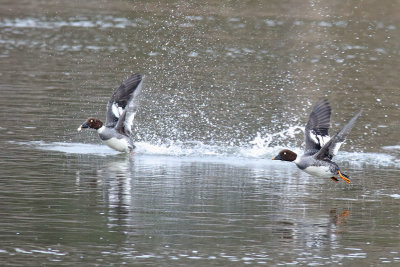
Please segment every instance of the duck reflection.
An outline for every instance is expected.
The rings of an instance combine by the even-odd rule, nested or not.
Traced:
[[[333,208],[329,210],[328,215],[321,218],[315,218],[306,217],[302,219],[297,219],[296,222],[289,220],[289,219],[277,221],[274,228],[272,230],[273,235],[282,241],[296,244],[300,243],[305,247],[313,248],[334,247],[338,244],[338,236],[342,233],[341,228],[346,223],[346,219],[350,216],[350,209],[343,209]]]
[[[86,187],[86,190],[90,190],[90,194],[94,193],[101,196],[101,204],[96,200],[97,198],[92,199],[97,202],[91,204],[97,206],[106,205],[104,212],[111,224],[115,224],[119,221],[123,220],[129,212],[129,207],[131,206],[132,196],[132,178],[131,171],[133,168],[134,162],[131,157],[114,157],[116,158],[101,159],[91,160],[90,165],[93,166],[97,166],[95,168],[83,169],[76,172],[76,186],[80,187],[81,192],[82,187]]]
[[[275,179],[283,176],[281,172],[287,173],[287,177],[294,177],[295,168],[276,170],[272,167],[263,169],[262,166],[235,166],[225,163],[219,163],[160,156],[135,155],[133,158],[117,157],[102,159],[90,163],[95,172],[84,169],[77,176],[77,182],[82,184],[86,181],[91,193],[98,195],[93,200],[101,211],[109,232],[123,234],[127,243],[136,242],[138,238],[144,243],[153,246],[156,239],[149,240],[148,236],[162,237],[167,242],[174,243],[179,235],[181,242],[190,242],[190,237],[199,237],[199,245],[206,247],[217,240],[227,245],[240,245],[244,242],[249,246],[257,244],[261,247],[275,247],[280,252],[285,250],[291,251],[295,248],[314,249],[319,252],[340,246],[340,237],[350,213],[349,209],[333,206],[323,198],[326,191],[316,188],[315,184],[304,183],[302,179]],[[340,192],[333,191],[331,198],[335,198]],[[264,179],[268,175],[274,176],[270,180]]]
[[[334,208],[330,210],[330,213],[331,223],[337,227],[345,223],[347,218],[350,216],[350,210],[346,209],[338,210],[335,208]]]
[[[126,219],[126,215],[129,214],[132,198],[132,179],[131,170],[134,163],[131,157],[127,157],[129,158],[115,160],[105,165],[104,168],[98,171],[98,178],[103,184],[102,189],[104,203],[109,207],[106,209],[109,222],[109,226],[121,225]]]

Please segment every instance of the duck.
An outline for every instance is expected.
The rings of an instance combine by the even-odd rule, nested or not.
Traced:
[[[84,123],[79,126],[78,131],[79,132],[83,129],[87,128],[96,130],[100,139],[109,147],[120,152],[128,152],[132,155],[135,147],[135,146],[131,138],[133,122],[139,106],[138,101],[138,97],[141,91],[142,85],[144,78],[141,74],[135,73],[122,82],[118,89],[113,93],[107,104],[106,111],[106,119],[104,124],[99,118],[89,117]]]
[[[272,159],[275,160],[294,162],[298,168],[314,176],[329,178],[337,183],[340,180],[336,177],[339,177],[349,184],[351,183],[349,176],[343,173],[336,162],[332,161],[332,159],[338,152],[355,123],[362,113],[362,109],[339,131],[330,138],[328,132],[330,127],[331,107],[327,99],[322,99],[315,104],[309,116],[308,122],[305,127],[304,135],[305,143],[305,149],[304,154],[299,156],[294,152],[288,149],[281,150],[278,155]]]

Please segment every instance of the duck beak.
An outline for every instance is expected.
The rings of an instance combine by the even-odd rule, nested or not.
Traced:
[[[83,128],[89,128],[89,126],[85,123],[87,122],[84,123],[77,129],[79,133],[81,131],[82,129]]]
[[[274,160],[281,160],[283,159],[279,156],[281,155],[278,155],[273,158],[271,159]]]

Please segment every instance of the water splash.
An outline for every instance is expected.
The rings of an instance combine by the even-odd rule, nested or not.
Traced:
[[[395,145],[393,146],[383,146],[382,148],[386,150],[396,151],[400,151],[400,145]]]
[[[193,158],[227,159],[231,160],[238,159],[242,161],[251,162],[255,160],[269,160],[277,154],[283,147],[279,145],[276,146],[272,145],[275,139],[284,135],[287,137],[296,134],[303,129],[297,126],[283,131],[263,136],[259,134],[251,141],[246,145],[207,144],[199,141],[187,141],[149,142],[143,141],[134,143],[136,146],[135,153],[143,155],[154,155]],[[55,142],[32,141],[28,142],[16,142],[10,141],[10,143],[31,147],[35,149],[60,152],[70,154],[106,156],[122,154],[102,144],[94,144]],[[335,157],[335,161],[339,163],[345,162],[355,167],[361,167],[368,165],[387,167],[400,167],[400,159],[388,154],[382,153],[374,153],[348,152],[342,151]],[[291,146],[284,146],[300,154],[302,153],[302,148]]]
[[[257,133],[256,137],[251,141],[249,142],[250,146],[244,146],[242,150],[243,156],[248,157],[255,157],[270,156],[283,148],[283,146],[273,145],[277,140],[285,140],[287,145],[292,148],[292,150],[296,152],[300,152],[298,148],[293,148],[293,144],[289,144],[291,143],[287,140],[295,139],[298,134],[304,131],[304,127],[296,126],[291,126],[286,129],[275,133],[267,134],[262,135],[261,133]]]
[[[37,149],[41,150],[61,152],[69,154],[86,154],[91,155],[104,156],[115,155],[119,153],[119,152],[112,149],[104,145],[89,144],[81,143],[75,143],[55,142],[51,142],[47,143],[43,141],[39,141],[19,142],[9,141],[9,143],[14,144],[31,147]]]

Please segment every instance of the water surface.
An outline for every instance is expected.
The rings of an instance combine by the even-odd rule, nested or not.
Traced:
[[[5,1],[0,10],[0,142],[2,148],[0,152],[0,260],[7,266],[36,265],[63,266],[77,264],[96,266],[127,264],[213,266],[255,264],[272,266],[292,264],[305,265],[363,265],[399,264],[400,193],[398,176],[400,171],[399,115],[399,5],[391,0],[358,4],[341,1],[324,4],[318,1],[211,2],[151,1]],[[333,107],[332,134],[361,109],[365,110],[335,160],[352,178],[352,185],[312,177],[301,172],[293,164],[269,160],[284,146],[301,153],[304,126],[313,103],[327,97]],[[133,137],[138,148],[132,158],[116,152],[101,144],[94,132],[77,133],[76,129],[89,115],[104,119],[107,100],[123,79],[133,72],[146,74],[140,112],[137,116]]]

